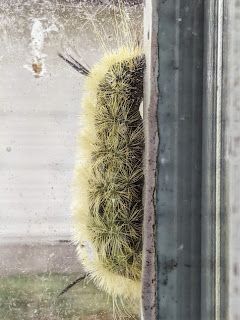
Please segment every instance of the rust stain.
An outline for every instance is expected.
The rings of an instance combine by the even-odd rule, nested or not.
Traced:
[[[40,58],[36,58],[36,59],[32,64],[32,70],[33,68],[35,78],[39,78],[42,71],[42,60]]]

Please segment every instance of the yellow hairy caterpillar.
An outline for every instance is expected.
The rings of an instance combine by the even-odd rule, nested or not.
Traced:
[[[143,96],[143,79],[145,64],[145,59],[141,46],[135,41],[131,41],[126,45],[122,45],[116,51],[106,52],[103,58],[90,71],[72,57],[67,58],[60,56],[80,73],[86,76],[85,93],[82,102],[83,115],[80,121],[84,128],[79,132],[77,158],[74,173],[74,196],[73,207],[74,241],[77,245],[78,255],[86,271],[88,278],[92,279],[97,286],[112,296],[115,302],[119,300],[124,308],[126,301],[140,305],[141,291],[143,206],[142,201],[143,177],[143,153],[144,143],[143,122],[139,109]]]

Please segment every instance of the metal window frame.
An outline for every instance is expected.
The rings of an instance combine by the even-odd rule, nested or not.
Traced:
[[[143,278],[143,320],[162,319],[227,320],[229,315],[228,272],[229,242],[228,238],[229,214],[228,166],[226,162],[228,117],[227,100],[227,89],[224,84],[227,77],[228,36],[229,32],[228,15],[229,0],[197,1],[188,0],[168,1],[153,0],[145,2],[145,50],[147,58],[147,68],[145,85],[146,147],[146,178],[144,198],[145,204]],[[158,151],[155,149],[158,136],[155,131],[156,102],[159,139]],[[182,150],[193,159],[189,166],[189,173],[186,163],[189,159],[181,154]],[[156,185],[155,196],[153,200],[153,176],[156,172]],[[184,119],[187,128],[181,127],[181,119],[185,113],[189,117]],[[194,136],[200,149],[196,149],[190,135]],[[182,240],[187,249],[182,258],[180,253],[183,249]],[[196,161],[200,167],[200,172],[193,171]],[[194,265],[193,271],[186,272],[187,260],[192,262],[188,264],[189,270]],[[184,196],[190,205],[184,206]],[[152,260],[156,246],[156,261]],[[156,228],[151,220],[156,217]],[[152,235],[156,232],[156,245]],[[159,101],[155,101],[159,90]],[[188,10],[185,17],[184,10]],[[196,121],[198,116],[200,125]],[[157,278],[155,283],[155,269]],[[200,63],[197,69],[198,59]]]

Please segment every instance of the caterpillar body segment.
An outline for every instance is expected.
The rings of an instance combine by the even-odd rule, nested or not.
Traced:
[[[83,114],[81,120],[82,129],[78,137],[78,152],[74,175],[74,200],[73,204],[74,240],[77,245],[78,255],[88,275],[100,289],[104,290],[115,299],[125,300],[140,303],[141,289],[142,245],[142,230],[143,210],[142,199],[143,177],[143,151],[144,145],[143,122],[139,109],[143,95],[143,76],[145,65],[145,59],[140,47],[131,48],[122,47],[117,51],[106,54],[100,62],[86,75],[85,94],[82,102]]]

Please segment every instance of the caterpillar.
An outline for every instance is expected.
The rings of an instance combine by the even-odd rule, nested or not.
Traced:
[[[143,172],[143,157],[144,143],[143,120],[140,113],[139,108],[143,98],[143,83],[145,64],[145,59],[141,45],[137,41],[132,41],[126,45],[122,45],[115,51],[106,52],[101,60],[90,71],[70,55],[67,59],[62,54],[58,55],[76,70],[86,77],[85,86],[85,91],[82,103],[83,114],[81,118],[81,126],[83,126],[78,136],[77,157],[74,172],[74,191],[72,208],[74,231],[73,239],[77,246],[78,256],[86,271],[88,278],[93,280],[97,287],[105,291],[112,297],[116,305],[119,301],[125,310],[127,305],[136,304],[140,307],[141,293],[142,245],[142,227],[143,215],[142,192],[144,179]]]

